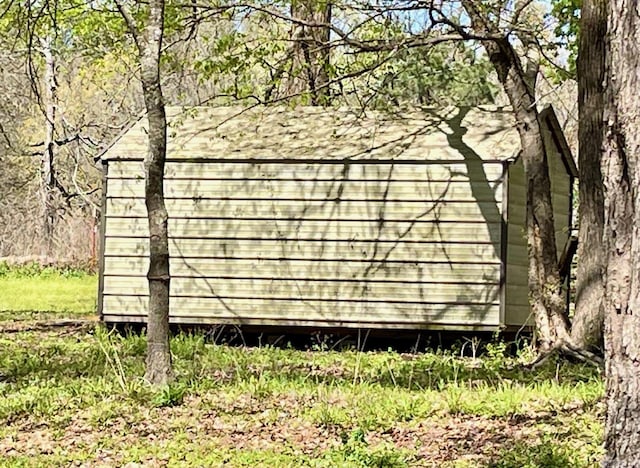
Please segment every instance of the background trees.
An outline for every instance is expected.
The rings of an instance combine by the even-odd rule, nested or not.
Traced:
[[[290,6],[291,17],[298,21],[291,23],[291,48],[290,71],[287,77],[286,90],[287,94],[294,96],[301,94],[308,94],[310,105],[324,105],[329,104],[330,94],[329,84],[330,64],[330,27],[332,16],[332,5],[330,1],[324,0],[292,0]]]
[[[99,18],[81,2],[12,2],[2,2],[0,22],[0,37],[7,66],[2,68],[3,82],[12,85],[11,93],[7,93],[6,136],[7,151],[2,154],[3,164],[2,173],[14,181],[0,187],[0,199],[9,201],[2,213],[0,255],[42,255],[63,260],[90,258],[92,247],[90,240],[99,199],[100,173],[93,160],[104,138],[117,133],[116,125],[130,120],[127,112],[120,118],[114,118],[108,106],[101,106],[105,93],[95,81],[103,71],[99,61],[108,62],[106,57],[98,59],[99,51],[87,49],[86,29]],[[84,103],[88,96],[95,98],[95,107],[86,107]]]

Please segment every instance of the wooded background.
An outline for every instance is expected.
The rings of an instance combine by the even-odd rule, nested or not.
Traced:
[[[322,104],[384,110],[415,105],[440,107],[450,105],[509,104],[480,43],[460,40],[429,44],[427,37],[443,35],[445,24],[435,22],[427,8],[408,2],[383,2],[379,3],[300,1],[221,5],[214,2],[193,5],[167,1],[163,55],[161,67],[164,100],[166,105],[254,105],[259,103]],[[0,257],[24,257],[47,256],[56,261],[88,261],[95,258],[94,229],[99,218],[101,181],[100,168],[94,158],[143,111],[136,52],[114,3],[71,1],[21,2],[1,1],[0,110]],[[553,102],[576,151],[577,108],[576,87],[569,74],[545,62],[539,79],[540,104]],[[531,12],[520,20],[521,26],[539,29],[547,48],[557,49],[552,29],[554,22],[542,4],[530,6]],[[463,15],[460,6],[446,1],[440,7],[458,22]],[[313,23],[332,25],[324,28],[306,26]],[[140,20],[145,10],[136,6]],[[563,58],[557,64],[569,65]]]

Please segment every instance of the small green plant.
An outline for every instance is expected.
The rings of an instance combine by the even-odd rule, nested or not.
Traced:
[[[486,360],[493,363],[497,364],[501,364],[504,360],[506,354],[507,348],[507,343],[501,340],[497,341],[493,341],[486,344]]]
[[[549,438],[547,438],[541,442],[530,445],[522,442],[518,442],[511,447],[502,451],[497,459],[488,465],[493,468],[551,468],[555,467],[560,468],[570,468],[586,465],[577,460],[575,455],[569,447],[564,446]]]
[[[187,385],[180,383],[173,383],[162,387],[158,392],[156,392],[152,400],[153,407],[171,407],[181,405],[187,390]]]
[[[97,327],[95,335],[98,344],[115,379],[123,393],[133,397],[137,397],[144,393],[141,388],[141,380],[134,378],[132,379],[128,377],[125,367],[120,356],[120,351],[116,343],[117,338],[114,330],[108,331],[103,327]]]
[[[442,384],[441,387],[441,391],[443,392],[449,413],[454,415],[462,413],[464,410],[463,398],[464,394],[464,389],[456,384]]]
[[[387,447],[381,447],[371,448],[366,439],[366,432],[361,428],[355,428],[349,433],[342,433],[342,446],[338,453],[341,457],[343,461],[347,463],[351,466],[366,467],[403,467],[408,466],[404,454]]]

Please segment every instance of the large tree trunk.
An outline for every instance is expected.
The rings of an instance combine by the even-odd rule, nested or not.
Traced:
[[[606,55],[605,138],[603,156],[603,171],[605,186],[605,242],[607,253],[605,280],[605,343],[607,398],[607,414],[605,432],[605,467],[640,467],[640,231],[640,108],[640,73],[640,17],[637,11],[637,2],[630,0],[608,0],[608,27]]]
[[[329,50],[330,28],[322,25],[328,25],[331,21],[331,2],[327,0],[291,0],[291,15],[294,20],[299,20],[303,23],[319,26],[311,26],[299,23],[293,23],[291,32],[292,42],[292,68],[286,87],[287,94],[291,96],[303,96],[308,94],[311,105],[327,105],[329,100]]]
[[[136,21],[121,0],[116,3],[127,23],[130,31],[135,40],[139,53],[142,86],[148,121],[148,152],[144,162],[145,174],[145,201],[148,215],[150,255],[149,269],[147,274],[149,290],[149,306],[147,324],[147,350],[145,378],[154,385],[162,385],[167,383],[173,378],[169,337],[169,304],[170,282],[168,236],[168,215],[165,205],[163,185],[166,154],[166,115],[160,79],[160,67],[164,22],[164,0],[153,0],[149,2],[149,14],[144,31],[137,31]]]
[[[572,339],[575,344],[584,349],[601,346],[603,327],[603,310],[602,305],[604,290],[602,278],[605,256],[602,238],[604,219],[604,199],[601,169],[601,153],[604,129],[603,120],[603,108],[604,54],[606,27],[606,0],[584,0],[581,11],[578,68],[579,140],[579,217],[580,221],[576,291],[576,310],[572,325]]]
[[[561,291],[561,282],[558,265],[550,178],[548,168],[548,162],[538,113],[536,107],[534,89],[537,66],[523,66],[509,39],[505,36],[503,39],[486,41],[483,44],[513,109],[522,146],[522,157],[527,185],[527,211],[526,215],[529,268],[528,282],[530,301],[534,317],[540,351],[546,352],[560,346],[564,346],[570,341],[568,321]],[[478,7],[478,3],[473,0],[463,0],[462,4],[469,15],[473,26],[478,34],[494,33],[486,13]]]

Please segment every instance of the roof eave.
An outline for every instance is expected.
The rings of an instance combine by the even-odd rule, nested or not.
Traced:
[[[549,127],[560,147],[561,156],[569,174],[576,179],[578,178],[578,170],[574,159],[567,141],[565,137],[556,114],[552,105],[546,105],[540,113],[541,120],[547,123]]]
[[[96,162],[114,159],[118,159],[115,157],[109,157],[107,153],[124,137],[132,130],[132,128],[146,116],[146,110],[144,110],[138,114],[137,118],[130,120],[122,129],[117,136],[113,138],[107,146],[103,149],[94,157],[94,161]]]

